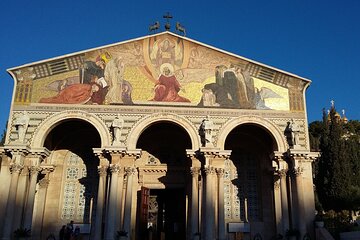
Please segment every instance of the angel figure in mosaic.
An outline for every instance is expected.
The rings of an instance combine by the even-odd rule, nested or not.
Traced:
[[[260,90],[257,88],[255,88],[254,102],[255,104],[256,109],[263,110],[270,109],[272,109],[267,106],[266,107],[265,100],[268,98],[282,98],[282,96],[281,96],[269,88],[265,87],[261,87]]]

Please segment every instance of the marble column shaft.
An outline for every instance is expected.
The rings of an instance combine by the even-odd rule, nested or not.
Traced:
[[[117,188],[118,188],[117,194],[116,207],[116,215],[117,213],[116,220],[116,229],[119,230],[122,228],[123,220],[123,209],[122,205],[123,201],[123,197],[124,179],[124,173],[123,168],[121,168],[118,175],[118,184]]]
[[[224,201],[224,174],[225,172],[223,168],[219,168],[217,169],[216,169],[218,180],[218,239],[221,240],[225,240],[226,238],[226,231],[225,220]]]
[[[110,240],[115,238],[116,228],[115,230],[116,220],[116,216],[117,214],[116,207],[118,184],[118,174],[120,170],[120,166],[116,164],[111,164],[110,167],[111,177],[110,188],[109,197],[108,214],[106,224],[105,239]]]
[[[287,189],[287,180],[286,182],[287,174],[287,170],[284,169],[279,171],[280,181],[281,200],[282,218],[282,226],[283,224],[282,235],[286,236],[285,235],[287,230],[290,229],[289,212],[288,204]]]
[[[206,188],[205,199],[205,210],[204,208],[205,214],[205,240],[210,240],[215,239],[214,231],[215,229],[215,216],[214,195],[213,191],[214,183],[213,179],[215,174],[215,168],[211,166],[209,166],[205,168],[206,180],[206,185],[205,190]]]
[[[33,166],[29,168],[30,176],[30,181],[28,189],[28,194],[27,198],[25,211],[24,218],[24,224],[23,222],[24,228],[31,229],[32,225],[32,221],[33,215],[34,205],[36,190],[36,186],[38,174],[41,169],[41,168]]]
[[[198,179],[200,171],[200,167],[193,167],[191,168],[192,182],[191,202],[191,215],[190,219],[191,233],[191,237],[192,239],[195,235],[195,234],[199,232],[199,207],[198,209],[199,203],[199,198]]]
[[[45,210],[46,198],[48,186],[50,182],[47,175],[44,178],[39,181],[38,199],[37,202],[38,202],[37,209],[35,213],[34,222],[32,230],[32,235],[33,239],[41,239],[41,235]]]
[[[19,175],[23,169],[23,165],[17,164],[12,164],[10,168],[11,174],[11,180],[8,198],[6,208],[5,218],[6,220],[3,225],[3,234],[2,239],[10,239],[11,235],[14,230],[13,228],[14,212],[15,206],[16,200],[15,202],[16,197]]]
[[[99,179],[98,192],[97,197],[96,216],[94,230],[92,234],[92,239],[97,240],[102,238],[101,233],[102,235],[102,226],[104,209],[105,197],[105,187],[107,171],[107,166],[98,166]]]
[[[127,180],[126,185],[127,183],[126,190],[125,202],[124,211],[124,219],[123,228],[122,230],[126,231],[128,234],[128,236],[131,240],[131,218],[132,212],[133,184],[133,179],[134,173],[135,175],[137,171],[136,168],[132,167],[129,167],[125,169]]]
[[[281,198],[280,179],[276,172],[274,175],[274,193],[273,191],[274,197],[275,216],[276,230],[277,234],[282,234],[283,227],[282,220],[282,211]]]
[[[299,167],[294,169],[295,183],[296,192],[297,196],[297,205],[298,219],[297,224],[298,222],[298,228],[302,238],[306,233],[306,222],[304,221],[305,217],[304,200],[302,177],[302,172],[303,172],[302,168]]]
[[[27,167],[24,167],[21,172],[19,176],[18,186],[16,196],[16,207],[14,213],[15,217],[14,215],[13,228],[16,229],[22,227],[23,219],[25,208],[25,202],[27,190],[28,181],[29,171]]]

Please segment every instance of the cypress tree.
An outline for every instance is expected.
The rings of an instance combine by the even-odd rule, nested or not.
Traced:
[[[352,209],[352,193],[354,193],[351,186],[352,180],[352,169],[348,151],[350,150],[346,143],[344,136],[344,130],[342,121],[334,106],[332,106],[328,117],[324,110],[323,117],[324,130],[323,132],[320,141],[321,156],[317,165],[316,179],[315,180],[317,192],[320,200],[325,210],[333,209],[337,211],[344,209]]]

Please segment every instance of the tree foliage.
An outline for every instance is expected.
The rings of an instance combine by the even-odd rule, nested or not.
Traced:
[[[323,121],[317,121],[310,124],[309,128],[310,138],[310,142],[312,150],[320,151],[321,155],[315,166],[315,183],[318,196],[322,206],[326,210],[333,209],[337,211],[344,210],[356,210],[360,209],[360,121],[351,121],[347,123],[341,120],[340,115],[336,112],[335,107],[332,107],[329,114],[323,113]]]

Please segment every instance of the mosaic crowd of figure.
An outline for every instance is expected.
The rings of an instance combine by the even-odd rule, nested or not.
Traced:
[[[57,80],[47,85],[48,89],[57,89],[59,93],[55,96],[46,98],[41,98],[39,102],[42,103],[52,103],[75,104],[103,104],[106,102],[132,104],[131,94],[132,88],[131,84],[123,78],[124,64],[121,57],[112,58],[109,52],[105,52],[97,57],[94,61],[85,61],[79,69],[79,77],[67,78],[63,80]]]
[[[236,108],[249,109],[275,109],[288,110],[288,89],[251,76],[247,61],[195,43],[170,35],[160,35],[135,41],[87,52],[82,55],[82,63],[78,70],[59,75],[55,75],[42,80],[38,79],[40,85],[45,86],[43,94],[35,98],[38,103],[86,104],[123,104],[128,105],[135,104],[150,105],[175,103],[186,106]]]
[[[216,67],[215,74],[216,82],[214,83],[205,84],[202,90],[202,98],[198,105],[199,106],[218,106],[228,108],[257,109],[271,109],[265,105],[265,98],[283,98],[279,94],[266,87],[261,87],[260,90],[254,86],[254,81],[247,70],[244,69],[244,67],[231,64],[229,67],[222,65]]]

